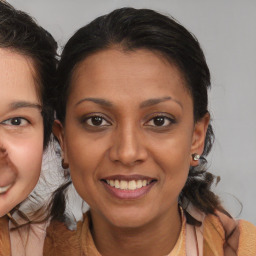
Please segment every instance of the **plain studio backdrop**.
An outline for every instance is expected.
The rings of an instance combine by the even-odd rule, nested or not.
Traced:
[[[212,152],[208,158],[209,170],[216,175],[222,176],[216,190],[223,200],[224,204],[233,216],[246,219],[256,224],[256,207],[255,203],[256,193],[256,84],[256,0],[250,0],[213,0],[106,0],[43,0],[9,0],[9,2],[17,8],[27,12],[37,20],[39,24],[51,32],[61,47],[74,32],[98,16],[105,14],[116,8],[128,6],[139,8],[149,8],[174,17],[197,37],[205,54],[212,75],[212,88],[209,94],[210,102],[209,108],[212,116],[212,123],[215,131],[216,139]],[[239,201],[244,205],[241,213],[241,208]]]

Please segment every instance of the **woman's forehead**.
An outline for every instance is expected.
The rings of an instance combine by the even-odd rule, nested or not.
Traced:
[[[149,103],[164,102],[160,99],[172,99],[166,102],[176,103],[182,110],[184,105],[189,105],[189,108],[192,108],[192,100],[190,95],[187,91],[184,80],[179,70],[176,66],[171,64],[152,52],[144,50],[133,51],[128,53],[114,49],[102,51],[85,59],[77,68],[71,83],[71,88],[68,98],[68,106],[88,102],[108,102],[110,106],[126,106],[131,105],[136,106],[141,109],[141,105],[149,105]]]

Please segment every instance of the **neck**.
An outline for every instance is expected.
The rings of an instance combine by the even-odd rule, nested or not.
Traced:
[[[117,227],[101,218],[92,211],[92,220],[93,224],[92,231],[93,238],[96,246],[101,255],[108,256],[112,256],[121,255],[126,256],[131,255],[135,256],[144,255],[151,256],[166,255],[170,253],[178,240],[181,229],[181,217],[178,209],[174,212],[169,212],[146,224],[144,226],[131,228]]]

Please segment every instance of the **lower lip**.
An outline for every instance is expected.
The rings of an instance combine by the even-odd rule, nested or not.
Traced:
[[[152,188],[155,185],[156,181],[152,182],[146,186],[133,190],[126,190],[118,189],[107,184],[106,182],[102,181],[103,184],[107,191],[117,198],[122,199],[126,199],[131,200],[138,199],[146,195]]]

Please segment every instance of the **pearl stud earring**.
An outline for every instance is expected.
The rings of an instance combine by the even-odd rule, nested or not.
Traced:
[[[200,155],[196,153],[192,154],[192,157],[194,161],[198,161],[200,159]]]

